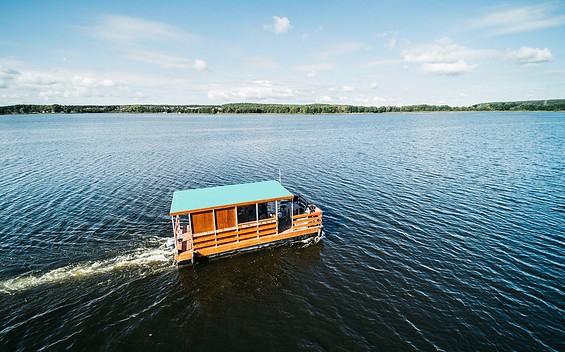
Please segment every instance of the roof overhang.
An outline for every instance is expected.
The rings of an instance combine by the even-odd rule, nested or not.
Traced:
[[[269,181],[204,188],[184,190],[174,192],[170,210],[170,215],[172,216],[220,208],[273,201],[294,198],[293,194],[278,182],[274,180]]]

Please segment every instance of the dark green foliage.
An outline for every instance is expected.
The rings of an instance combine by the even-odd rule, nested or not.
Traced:
[[[453,107],[446,105],[439,106],[426,104],[403,106],[363,106],[316,104],[297,105],[291,104],[272,104],[238,103],[219,105],[60,105],[56,104],[48,105],[22,105],[0,106],[0,115],[11,114],[83,113],[139,113],[212,114],[220,113],[229,114],[248,114],[252,113],[263,114],[329,114],[362,113],[409,112],[465,111],[565,111],[565,98],[555,100],[522,101],[514,102],[494,102],[478,104],[466,107]]]
[[[470,111],[565,111],[565,99],[557,99],[555,100],[544,100],[528,101],[506,102],[494,102],[478,104],[468,107]]]

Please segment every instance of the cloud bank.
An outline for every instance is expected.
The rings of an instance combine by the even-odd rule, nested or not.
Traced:
[[[277,34],[285,33],[289,31],[292,27],[290,20],[286,17],[272,16],[273,22],[274,23],[269,24],[265,24],[264,23],[263,28],[270,30]]]
[[[483,28],[488,30],[490,35],[504,35],[523,32],[527,32],[541,29],[561,26],[565,24],[565,16],[554,14],[558,9],[557,4],[552,2],[514,8],[502,11],[493,12],[488,14],[481,18],[471,21],[471,27],[478,28]]]
[[[403,52],[403,57],[406,62],[419,64],[422,72],[440,75],[459,75],[472,72],[477,66],[477,64],[466,62],[470,60],[488,56],[494,53],[488,50],[480,50],[472,49],[453,43],[451,39],[447,37],[443,37],[431,44],[416,46]]]
[[[553,56],[550,50],[547,48],[542,49],[526,47],[521,47],[520,49],[513,51],[508,51],[506,57],[508,59],[512,61],[517,64],[521,64],[530,66],[552,61],[553,60]]]

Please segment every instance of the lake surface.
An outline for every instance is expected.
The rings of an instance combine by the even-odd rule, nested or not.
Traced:
[[[245,115],[233,116],[165,115],[56,115],[0,116],[0,351],[110,351],[263,350],[408,351],[431,350],[460,351],[565,350],[565,113],[433,113],[425,114],[335,115]],[[168,211],[174,190],[277,179],[280,171],[286,188],[304,195],[324,210],[325,237],[319,242],[298,243],[176,269],[166,240],[173,235]]]

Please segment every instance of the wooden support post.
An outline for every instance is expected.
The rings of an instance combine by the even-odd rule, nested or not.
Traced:
[[[194,234],[194,230],[193,226],[192,217],[190,213],[188,214],[187,214],[190,227],[189,226],[191,234]]]
[[[173,229],[174,243],[175,253],[179,254],[178,253],[178,249],[177,234],[175,227],[175,225],[174,216],[171,216],[172,225]]]
[[[238,213],[237,206],[234,207],[235,211],[235,215],[236,227],[236,242],[239,242],[239,228],[238,217]]]
[[[192,236],[192,229],[191,222],[192,224],[190,214],[187,214],[187,232],[190,232],[190,236]]]
[[[217,240],[218,242],[217,235],[216,217],[216,213],[214,208],[212,211],[213,215],[213,222],[214,234],[216,246],[217,247],[218,245]]]
[[[257,238],[259,238],[259,214],[258,203],[255,203],[256,207],[256,224],[257,228],[256,230],[257,234]]]
[[[290,216],[291,226],[291,230],[293,227],[293,222],[294,210],[293,212],[294,199],[292,199],[291,202],[291,212]]]

